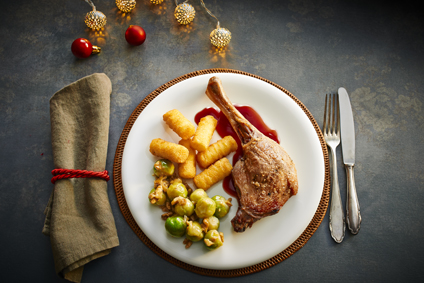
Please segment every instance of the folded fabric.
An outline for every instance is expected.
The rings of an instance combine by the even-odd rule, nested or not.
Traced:
[[[45,212],[46,217],[42,233],[50,237],[56,272],[64,278],[74,282],[80,282],[84,265],[94,259],[109,254],[112,248],[119,245],[116,228],[107,193],[107,182],[100,178],[71,178],[56,181]],[[50,100],[51,135],[54,165],[54,169],[77,169],[103,172],[106,165],[109,128],[111,81],[105,74],[94,74],[83,78],[69,85],[55,93]]]

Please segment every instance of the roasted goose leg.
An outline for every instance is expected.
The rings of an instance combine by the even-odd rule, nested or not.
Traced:
[[[218,77],[212,77],[209,81],[206,92],[207,96],[218,106],[227,118],[242,142],[243,156],[235,165],[232,171],[232,175],[239,199],[239,207],[236,215],[231,222],[236,232],[244,232],[247,227],[251,227],[253,223],[265,217],[278,213],[280,209],[292,195],[296,195],[298,190],[297,172],[294,163],[284,149],[277,143],[265,136],[252,125],[233,105],[224,92],[221,81]]]

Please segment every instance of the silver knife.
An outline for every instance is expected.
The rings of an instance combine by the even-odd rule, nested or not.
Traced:
[[[341,138],[343,161],[345,166],[347,179],[347,190],[346,213],[346,219],[349,229],[353,235],[359,232],[361,221],[360,208],[355,185],[354,174],[355,152],[355,134],[354,123],[351,104],[347,91],[342,87],[338,89],[339,98],[341,129]]]

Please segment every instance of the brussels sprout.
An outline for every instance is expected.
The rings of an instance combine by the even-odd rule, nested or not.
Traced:
[[[204,238],[204,242],[206,246],[207,249],[212,250],[216,249],[223,245],[224,239],[222,231],[220,234],[217,230],[211,230],[207,232]]]
[[[192,202],[187,198],[186,198],[179,196],[175,198],[174,198],[172,202],[170,203],[173,205],[175,205],[174,209],[177,214],[181,216],[188,215],[186,216],[191,216],[194,212],[194,206]]]
[[[149,198],[149,202],[152,204],[160,206],[164,205],[166,201],[166,194],[163,192],[162,187],[157,187],[159,188],[153,189],[151,190],[148,197]]]
[[[187,221],[186,238],[194,242],[196,242],[202,240],[204,236],[204,233],[202,229],[201,224],[195,221]]]
[[[188,193],[186,188],[184,184],[182,183],[181,179],[174,179],[171,184],[168,188],[167,191],[168,197],[172,200],[177,197],[180,196],[186,198]]]
[[[214,215],[219,218],[221,218],[225,216],[229,212],[230,208],[232,205],[230,199],[231,201],[231,198],[228,200],[221,196],[217,195],[211,198],[214,200],[216,204],[216,210]]]
[[[196,204],[196,206],[195,211],[198,217],[201,218],[206,218],[213,215],[214,214],[216,209],[216,205],[214,201],[211,198],[207,197],[202,197]]]
[[[153,169],[154,175],[156,175],[158,177],[165,176],[169,176],[173,175],[174,171],[175,168],[173,163],[169,160],[165,159],[160,159],[154,164]]]
[[[214,230],[218,230],[218,229],[220,225],[220,221],[217,217],[213,216],[211,216],[203,219],[203,223],[207,229],[207,231]]]
[[[187,226],[186,222],[183,217],[179,216],[171,216],[170,218],[169,216],[165,222],[165,228],[166,230],[171,236],[176,237],[181,237],[185,234]]]
[[[195,192],[194,190],[190,196],[190,200],[194,203],[195,203],[200,200],[200,199],[204,197],[208,197],[207,193],[202,189],[196,189]]]

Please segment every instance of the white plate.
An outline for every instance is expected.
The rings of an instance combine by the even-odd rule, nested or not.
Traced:
[[[308,226],[318,207],[323,190],[325,172],[324,157],[318,136],[309,118],[296,102],[281,90],[262,80],[243,75],[230,73],[219,73],[196,76],[178,83],[165,90],[146,106],[136,120],[127,138],[122,159],[122,183],[126,201],[133,217],[141,229],[151,241],[168,254],[184,262],[201,268],[225,270],[243,268],[268,260],[284,250],[294,242]],[[161,209],[148,203],[148,195],[153,186],[152,166],[157,159],[149,151],[149,144],[155,137],[177,143],[181,139],[163,122],[162,115],[171,109],[177,109],[193,122],[195,114],[207,107],[217,107],[204,95],[209,78],[215,75],[220,77],[224,88],[231,101],[236,104],[252,106],[260,115],[270,128],[277,130],[281,144],[292,158],[298,171],[299,190],[297,195],[289,199],[277,215],[261,219],[243,233],[235,233],[230,222],[237,210],[237,201],[233,200],[233,206],[228,215],[221,220],[220,232],[224,232],[225,242],[221,248],[209,252],[201,242],[193,244],[189,249],[185,249],[182,238],[173,238],[166,233],[161,215]],[[207,191],[209,196],[220,195],[227,197],[220,181]],[[221,139],[216,132],[211,142]]]

